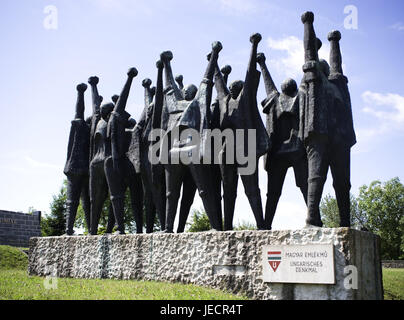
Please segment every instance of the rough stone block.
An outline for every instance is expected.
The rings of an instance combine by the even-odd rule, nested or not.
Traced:
[[[226,290],[235,293],[242,293],[253,299],[342,299],[346,300],[365,299],[383,299],[383,293],[380,253],[380,238],[371,233],[345,228],[326,229],[316,228],[288,231],[242,231],[169,234],[116,235],[31,238],[29,254],[29,274],[38,276],[55,275],[60,277],[128,279],[150,280],[189,283]],[[304,245],[306,244],[332,244],[335,274],[335,284],[269,283],[263,281],[262,251],[264,246],[273,245]],[[346,271],[353,267],[356,273]]]

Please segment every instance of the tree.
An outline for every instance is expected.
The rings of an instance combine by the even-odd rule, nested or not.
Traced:
[[[199,210],[195,210],[195,208],[192,212],[192,222],[190,223],[186,223],[190,226],[189,227],[187,231],[192,232],[198,232],[207,231],[211,230],[211,226],[209,220],[209,219],[205,211],[201,209]]]
[[[197,232],[208,231],[212,229],[211,225],[210,224],[209,219],[206,213],[203,209],[197,210],[193,209],[195,210],[192,211],[191,222],[186,224],[190,227],[186,230],[189,232]],[[255,224],[248,221],[242,221],[233,227],[235,231],[250,230],[257,230],[257,228]]]
[[[67,188],[67,184],[66,180],[65,180],[59,192],[59,194],[53,195],[53,199],[50,205],[51,212],[48,216],[41,218],[41,228],[42,236],[59,236],[64,234],[65,232],[66,221],[65,217],[66,211],[66,204],[67,196],[66,192]]]
[[[368,186],[365,185],[360,188],[358,199],[358,203],[360,210],[366,213],[368,229],[381,237],[381,250],[383,259],[404,259],[404,186],[397,177],[384,183],[378,181],[374,181]]]
[[[351,224],[353,228],[368,230],[380,236],[381,240],[381,247],[382,259],[404,259],[404,186],[397,177],[384,183],[377,181],[371,182],[369,186],[363,185],[359,190],[359,194],[357,198],[351,195]],[[339,227],[339,214],[336,199],[327,194],[322,200],[320,208],[324,226],[329,227]]]
[[[320,204],[320,211],[322,220],[324,227],[331,228],[335,228],[339,227],[340,223],[339,211],[336,199],[328,193],[322,200]],[[357,229],[367,229],[367,223],[366,214],[359,208],[357,200],[353,194],[350,194],[350,205],[351,217],[350,216],[351,223],[351,227]]]

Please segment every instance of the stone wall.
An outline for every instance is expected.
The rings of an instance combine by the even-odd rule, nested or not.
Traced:
[[[35,238],[30,239],[29,264],[29,274],[42,276],[51,275],[60,277],[129,279],[150,280],[189,283],[226,290],[235,293],[242,293],[253,299],[382,299],[383,295],[380,255],[380,238],[370,233],[345,228],[327,229],[316,228],[290,231],[250,231],[210,232],[175,234],[114,235]],[[297,284],[267,283],[262,280],[262,247],[266,245],[288,245],[321,244],[333,244],[335,272],[335,284]],[[346,289],[344,267],[353,264],[358,270],[358,289]]]
[[[32,237],[41,237],[40,221],[41,217],[41,212],[35,212],[32,214],[27,214],[0,210],[0,245],[7,245],[21,247],[29,247],[29,239]]]
[[[382,263],[382,267],[385,268],[404,268],[404,260],[383,260]]]

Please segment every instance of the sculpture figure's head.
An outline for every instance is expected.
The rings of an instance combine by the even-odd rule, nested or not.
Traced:
[[[191,84],[188,85],[187,85],[183,88],[184,96],[185,100],[190,101],[192,101],[194,98],[198,90],[198,89],[195,85]]]
[[[328,63],[325,59],[320,59],[320,64],[321,70],[327,78],[330,74],[330,67]]]
[[[244,82],[240,80],[236,80],[232,82],[229,87],[230,94],[233,99],[237,99],[238,96],[243,88],[244,84]]]
[[[290,78],[287,78],[282,82],[281,87],[282,93],[286,95],[291,97],[295,97],[297,93],[297,84],[295,80]]]
[[[111,103],[106,103],[102,105],[100,109],[101,113],[101,117],[106,121],[108,121],[110,115],[114,108],[114,104],[110,102]]]

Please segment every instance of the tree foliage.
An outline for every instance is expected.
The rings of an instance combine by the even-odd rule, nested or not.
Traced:
[[[58,195],[54,195],[50,205],[51,213],[48,215],[42,217],[41,222],[42,236],[57,236],[65,234],[66,220],[67,183],[65,179]],[[124,213],[125,229],[127,233],[132,233],[136,232],[136,224],[132,212],[132,208],[129,190],[127,190],[125,194],[125,206]],[[104,234],[107,228],[109,208],[111,204],[110,198],[108,196],[104,203],[99,223],[98,234]],[[88,234],[84,211],[80,201],[74,225],[76,229],[84,229],[84,234]],[[160,223],[157,217],[155,217],[154,231],[160,231]],[[143,218],[143,226],[145,227],[146,222],[145,211],[143,210],[144,217]]]
[[[358,197],[351,195],[351,224],[353,228],[364,229],[373,232],[381,237],[381,243],[382,259],[404,259],[404,186],[397,177],[386,182],[374,181],[367,185],[360,187]],[[329,227],[339,227],[339,216],[337,202],[331,195],[327,195],[322,200],[320,208],[324,226]]]
[[[42,217],[41,222],[41,228],[42,236],[59,236],[65,234],[66,218],[65,220],[66,207],[67,193],[66,195],[67,185],[65,180],[57,195],[53,195],[53,199],[50,205],[50,209],[51,211],[49,215]]]
[[[191,214],[191,223],[187,223],[189,227],[187,231],[192,232],[198,232],[207,231],[211,230],[209,219],[205,211],[201,209],[199,210],[194,209]]]
[[[398,176],[384,183],[378,181],[374,181],[368,186],[365,185],[360,188],[358,199],[359,209],[364,212],[367,218],[367,223],[368,229],[381,237],[381,247],[383,259],[404,259],[404,186],[400,181]]]

